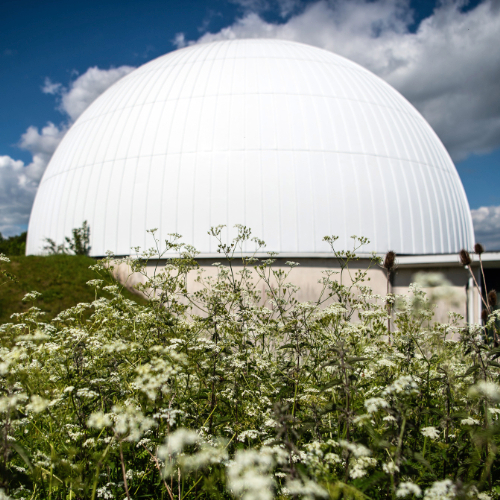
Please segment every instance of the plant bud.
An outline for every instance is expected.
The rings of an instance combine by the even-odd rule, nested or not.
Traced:
[[[495,290],[491,290],[488,294],[488,302],[490,306],[495,307],[497,304],[497,294]]]
[[[472,261],[470,255],[468,251],[464,249],[462,249],[459,253],[460,260],[462,264],[462,265],[466,266],[470,265]]]
[[[474,250],[476,254],[481,255],[483,252],[484,254],[484,248],[480,243],[476,243],[474,247]]]
[[[385,259],[383,265],[384,268],[389,271],[393,270],[395,263],[395,261],[396,255],[394,251],[388,251],[385,257]]]

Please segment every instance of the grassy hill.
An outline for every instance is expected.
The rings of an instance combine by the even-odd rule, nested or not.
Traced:
[[[51,319],[63,310],[82,302],[92,302],[95,298],[95,289],[85,284],[90,280],[100,278],[96,272],[89,269],[91,265],[95,264],[95,260],[85,256],[63,255],[51,255],[49,256],[9,256],[11,263],[0,263],[2,268],[17,277],[18,283],[8,282],[0,287],[0,324],[11,322],[10,317],[12,313],[25,311],[32,305],[20,301],[26,293],[35,290],[43,294],[36,306],[46,313],[47,320]],[[144,299],[124,289],[123,295],[140,303],[144,303]],[[6,280],[0,275],[0,283]]]

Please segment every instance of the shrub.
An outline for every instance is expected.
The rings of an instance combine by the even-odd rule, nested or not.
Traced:
[[[334,253],[341,265],[340,276],[325,270],[322,296],[314,303],[299,303],[294,297],[297,288],[289,280],[296,264],[290,262],[288,271],[273,267],[274,259],[243,258],[243,270],[233,269],[240,245],[251,238],[250,231],[240,225],[238,237],[229,246],[222,243],[220,226],[210,232],[218,240],[221,259],[215,278],[206,276],[196,263],[196,252],[173,235],[166,243],[167,255],[152,249],[137,260],[127,260],[133,271],[146,274],[145,265],[152,259],[177,253],[140,288],[151,297],[145,306],[123,298],[118,287],[105,281],[114,263],[111,257],[95,266],[103,278],[88,283],[96,289],[96,301],[67,309],[49,323],[41,322],[34,292],[24,298],[33,304],[28,312],[16,315],[14,323],[2,325],[0,359],[0,413],[2,420],[0,485],[11,498],[240,498],[244,499],[297,498],[480,498],[498,497],[500,470],[496,457],[499,441],[499,349],[491,346],[482,326],[461,327],[461,317],[451,313],[449,324],[432,324],[432,305],[417,284],[411,286],[408,296],[375,296],[365,282],[366,272],[351,273],[350,266],[363,239],[354,238],[354,252]],[[186,290],[186,275],[197,271],[200,291]],[[393,314],[392,342],[388,342],[387,315]],[[260,288],[264,284],[268,301],[262,305]],[[494,328],[496,310],[488,317],[489,328]],[[103,291],[113,294],[110,299],[98,295]],[[326,238],[334,251],[335,238]],[[336,299],[325,307],[327,298]]]
[[[19,235],[13,236],[6,238],[0,233],[0,253],[10,256],[14,256],[25,255],[26,248],[26,244],[27,232],[24,232]]]

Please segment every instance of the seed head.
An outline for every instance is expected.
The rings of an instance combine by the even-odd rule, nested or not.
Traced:
[[[490,306],[495,307],[497,304],[497,294],[495,290],[491,290],[488,294],[488,302]]]
[[[480,254],[484,253],[484,248],[480,243],[476,243],[474,247],[474,252],[479,255],[482,255]]]
[[[385,257],[384,261],[383,266],[386,270],[391,271],[394,269],[396,255],[394,251],[388,251]]]
[[[470,265],[472,261],[470,255],[468,251],[464,249],[462,249],[459,253],[460,260],[462,264],[462,265],[466,266]]]
[[[486,324],[488,319],[488,313],[487,309],[483,309],[481,313],[481,317],[484,324]]]

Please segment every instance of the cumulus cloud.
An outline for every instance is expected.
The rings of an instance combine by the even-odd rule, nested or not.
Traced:
[[[20,160],[16,160],[8,156],[0,156],[0,232],[4,235],[18,234],[25,229],[39,182],[52,155],[69,127],[92,102],[111,85],[134,69],[128,66],[103,70],[96,67],[89,68],[85,73],[79,76],[66,87],[57,82],[52,82],[49,78],[45,79],[41,92],[57,96],[59,109],[65,118],[59,125],[49,122],[41,130],[31,125],[21,137],[18,144],[20,148],[29,151],[33,157],[31,163],[27,164]]]
[[[97,67],[92,67],[73,81],[68,88],[62,87],[61,96],[60,111],[68,115],[71,121],[75,121],[95,99],[114,83],[135,69],[134,67],[126,66],[104,70]]]
[[[487,207],[481,207],[477,209],[471,210],[474,225],[476,241],[480,242],[488,250],[500,250],[500,206],[491,206]]]
[[[9,235],[21,233],[28,221],[31,208],[37,188],[46,166],[66,130],[64,126],[58,127],[50,122],[40,130],[32,125],[22,136],[18,146],[32,153],[32,162],[27,165],[21,160],[15,160],[8,156],[0,156],[0,232],[4,235]]]
[[[452,0],[440,3],[431,16],[421,22],[416,31],[412,31],[413,13],[408,0],[368,0],[334,1],[320,0],[306,6],[280,23],[265,22],[258,13],[248,11],[231,25],[216,33],[206,33],[196,43],[224,39],[261,37],[289,39],[314,45],[337,53],[357,62],[383,78],[401,92],[423,114],[440,137],[456,162],[473,153],[484,153],[500,146],[500,51],[495,48],[500,46],[500,3],[488,0],[468,11],[462,9],[464,2]],[[265,3],[249,1],[238,2],[248,7],[261,5],[260,10],[265,9]],[[185,38],[179,33],[178,38],[186,44]]]

